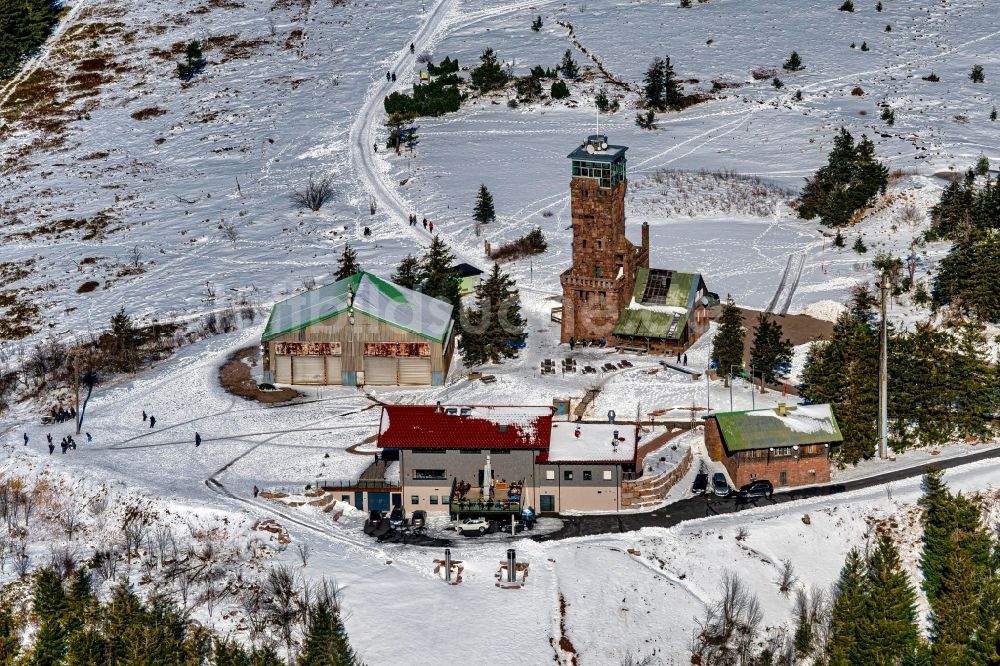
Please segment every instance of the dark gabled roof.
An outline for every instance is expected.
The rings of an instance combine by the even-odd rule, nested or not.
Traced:
[[[552,407],[524,406],[483,406],[443,405],[439,408],[432,405],[384,405],[377,444],[379,448],[420,449],[513,449],[548,450],[550,441],[552,417]]]
[[[651,270],[640,266],[636,271],[636,276],[631,305],[622,311],[612,333],[617,336],[677,340],[681,339],[691,312],[696,308],[697,294],[704,284],[701,274],[669,271],[669,282],[663,303],[644,303],[643,298]],[[668,273],[668,271],[656,270],[655,273]]]
[[[392,283],[364,271],[292,297],[274,305],[262,337],[264,341],[298,330],[351,309],[415,334],[426,339],[443,344],[448,337],[452,324],[452,305],[446,302]]]
[[[453,269],[458,272],[459,277],[463,278],[475,276],[484,274],[482,270],[468,263],[461,263],[454,266]]]
[[[819,444],[841,443],[843,439],[831,405],[827,404],[789,406],[786,416],[780,416],[775,408],[744,411],[715,413],[710,418],[716,418],[726,450],[731,453],[739,451]]]

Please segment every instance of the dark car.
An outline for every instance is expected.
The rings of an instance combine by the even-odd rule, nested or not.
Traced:
[[[739,491],[740,496],[747,499],[758,498],[771,498],[774,492],[773,485],[769,480],[763,479],[759,479],[741,487]]]
[[[410,524],[412,528],[416,530],[422,529],[426,527],[426,512],[423,510],[417,510],[412,513]]]
[[[389,518],[389,523],[392,528],[397,529],[406,527],[408,524],[405,510],[401,507],[397,506],[392,509]]]
[[[712,482],[713,493],[717,496],[722,497],[727,497],[731,494],[731,489],[726,478],[725,474],[721,472],[718,472],[713,475]]]
[[[708,487],[708,474],[704,472],[699,472],[696,476],[692,488],[692,493],[697,494],[705,494]]]
[[[370,513],[369,518],[367,522],[372,528],[378,528],[382,526],[384,519],[382,512],[377,510],[371,510]]]

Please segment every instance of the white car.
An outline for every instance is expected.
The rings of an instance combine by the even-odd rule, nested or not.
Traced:
[[[485,534],[490,526],[489,521],[482,517],[475,517],[462,520],[456,527],[456,531],[462,534],[469,532],[481,534]]]

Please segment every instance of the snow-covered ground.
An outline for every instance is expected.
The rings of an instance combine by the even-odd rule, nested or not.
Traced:
[[[824,587],[834,579],[847,549],[862,542],[873,520],[895,520],[914,576],[913,507],[919,481],[709,518],[670,529],[542,543],[520,538],[515,546],[531,572],[521,591],[494,587],[506,540],[459,540],[452,553],[465,567],[461,586],[445,586],[433,570],[439,551],[373,542],[360,533],[361,514],[344,505],[342,516],[253,498],[252,487],[298,489],[317,480],[354,478],[370,461],[371,445],[347,452],[377,431],[375,401],[539,404],[601,388],[588,416],[657,414],[656,419],[685,420],[711,409],[774,405],[784,398],[666,370],[652,357],[629,357],[635,367],[594,375],[540,375],[540,360],[566,357],[549,314],[558,301],[558,275],[570,264],[567,154],[596,127],[592,99],[600,87],[621,98],[621,110],[599,120],[611,143],[629,145],[628,231],[650,223],[653,266],[701,272],[711,290],[754,309],[769,305],[786,266],[803,264],[788,308],[833,320],[852,284],[869,276],[868,260],[881,249],[903,256],[927,222],[902,223],[899,213],[910,202],[923,211],[939,197],[942,171],[965,169],[980,152],[997,159],[997,125],[988,122],[1000,49],[1000,14],[977,0],[888,0],[883,11],[837,12],[835,3],[709,1],[684,10],[652,0],[573,3],[466,0],[352,2],[75,0],[50,46],[13,83],[0,87],[0,263],[31,263],[27,274],[4,286],[40,307],[31,341],[100,331],[121,305],[143,321],[192,318],[239,303],[262,306],[329,278],[345,241],[353,244],[365,269],[387,276],[405,254],[422,250],[429,237],[402,222],[409,211],[428,218],[464,261],[483,266],[483,242],[508,240],[539,225],[550,243],[547,254],[504,266],[518,281],[530,335],[522,357],[490,369],[495,384],[467,380],[457,366],[443,388],[305,388],[306,398],[291,406],[265,407],[228,395],[217,385],[217,367],[229,353],[259,340],[259,324],[197,343],[135,378],[98,388],[86,412],[93,443],[49,458],[44,435],[68,435],[69,425],[42,427],[29,404],[3,416],[4,473],[100,479],[172,509],[230,522],[236,539],[259,517],[276,520],[313,553],[305,575],[334,577],[343,588],[347,628],[366,663],[429,663],[468,661],[470,643],[494,665],[570,661],[557,647],[564,630],[582,664],[615,663],[628,649],[664,664],[683,664],[696,617],[726,568],[740,571],[761,598],[768,625],[788,622],[792,603],[773,583],[780,559],[791,558],[801,580]],[[459,113],[419,121],[417,151],[399,156],[370,147],[383,141],[381,96],[409,86],[420,53],[472,65],[489,46],[517,73],[556,63],[567,48],[586,69],[568,101],[507,108],[505,96],[468,102]],[[824,158],[839,126],[874,139],[879,155],[900,171],[877,210],[845,236],[863,235],[869,254],[837,249],[816,223],[797,220],[787,202]],[[687,92],[710,90],[713,81],[737,84],[680,113],[661,115],[653,132],[634,126],[636,91],[650,59],[669,54]],[[311,175],[331,175],[335,197],[317,214],[296,209],[288,195]],[[207,69],[188,85],[175,79],[176,46],[195,37],[206,43]],[[992,490],[1000,463],[985,460],[947,473],[957,490]],[[499,219],[476,236],[469,214],[480,183],[493,191]],[[78,99],[83,60],[104,58],[103,80]],[[43,104],[24,107],[20,84],[52,76]],[[625,359],[610,350],[576,349],[577,367]],[[924,278],[948,247],[940,243],[919,249],[918,278]],[[64,142],[46,141],[44,120],[53,108],[64,117]],[[602,80],[564,26],[630,92]],[[711,334],[687,352],[691,369],[707,367]],[[678,440],[695,451],[692,475],[706,455],[696,431]],[[912,453],[878,468],[920,465],[936,456]],[[776,68],[786,88],[752,78],[758,68]],[[779,66],[794,48],[807,69],[787,74]],[[987,66],[987,84],[974,85],[967,78],[973,62]],[[895,108],[895,127],[878,120],[880,102]],[[836,474],[842,480],[873,472],[873,465]],[[700,171],[733,171],[762,180],[722,177]],[[904,304],[893,315],[910,320],[921,312]],[[668,499],[683,497],[691,481],[684,478]],[[294,556],[275,547],[272,560],[294,562]],[[140,418],[143,410],[158,418],[154,429]],[[540,14],[545,26],[535,34],[528,26]],[[799,372],[806,348],[798,348],[793,371]]]

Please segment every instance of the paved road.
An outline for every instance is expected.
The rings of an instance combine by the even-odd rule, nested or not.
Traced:
[[[559,516],[565,523],[560,530],[533,538],[538,541],[558,540],[574,537],[633,531],[646,527],[671,527],[687,521],[738,511],[735,500],[705,495],[683,500],[648,513],[609,515]],[[760,500],[757,505],[777,504],[880,486],[893,482],[918,477],[924,473],[924,465],[896,470],[879,475],[839,484],[833,484],[776,492],[771,500]],[[932,462],[939,469],[947,469],[986,459],[1000,458],[1000,447],[967,455]]]

